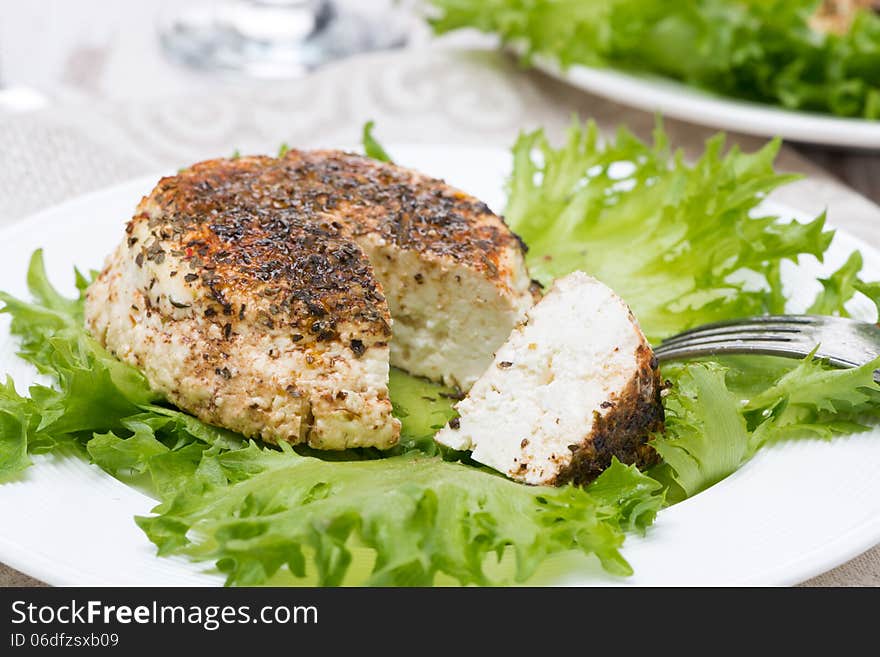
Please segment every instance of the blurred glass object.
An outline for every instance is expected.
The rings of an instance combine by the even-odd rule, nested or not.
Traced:
[[[160,20],[159,33],[165,52],[174,59],[192,67],[204,70],[234,72],[253,77],[282,79],[298,77],[327,62],[364,52],[395,48],[404,45],[407,39],[406,13],[389,7],[376,11],[376,2],[343,3],[326,0],[227,0],[216,2],[202,2],[181,10],[180,4]],[[372,5],[372,11],[362,8]]]

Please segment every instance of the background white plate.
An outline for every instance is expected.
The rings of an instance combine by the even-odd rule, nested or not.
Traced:
[[[536,55],[533,63],[536,68],[592,93],[629,106],[698,124],[735,132],[767,137],[780,136],[787,140],[860,149],[880,149],[880,122],[789,110],[770,105],[713,95],[671,79],[646,75],[642,76],[609,69],[600,69],[577,65],[563,70],[554,58]]]
[[[880,430],[827,442],[793,442],[764,450],[741,470],[704,493],[662,512],[645,538],[629,537],[623,551],[636,573],[625,581],[605,575],[592,558],[559,557],[546,567],[541,581],[568,584],[792,584],[831,568],[880,543]],[[224,579],[207,564],[193,564],[181,558],[157,558],[153,547],[133,522],[133,515],[147,514],[156,502],[75,456],[51,455],[36,458],[36,464],[17,479],[0,485],[0,561],[54,585],[219,585]],[[43,246],[51,279],[63,289],[73,292],[72,267],[98,268],[122,234],[123,225],[142,195],[148,193],[158,178],[158,174],[86,196],[47,210],[0,233],[0,288],[21,295],[25,294],[25,271],[31,251]],[[501,150],[390,146],[398,161],[444,178],[487,201],[493,208],[503,208],[503,182],[509,166],[509,155]],[[797,269],[788,267],[784,276],[795,298],[805,304],[817,290],[813,277],[839,266],[853,249],[862,249],[869,278],[880,278],[880,252],[849,236],[838,233],[824,267],[809,258]],[[8,316],[0,316],[0,374],[12,374],[21,393],[35,377],[34,370],[14,356],[15,342],[8,334]],[[870,319],[870,305],[864,300],[854,310]],[[797,213],[775,205],[771,211],[801,219]]]

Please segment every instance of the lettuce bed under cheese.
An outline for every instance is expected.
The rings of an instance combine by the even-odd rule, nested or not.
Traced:
[[[660,74],[715,93],[796,109],[880,120],[880,18],[866,10],[859,12],[845,34],[823,34],[811,28],[809,20],[821,2],[817,0],[689,0],[685,3],[666,0],[431,0],[439,11],[432,24],[438,33],[468,27],[498,34],[505,41],[526,45],[526,61],[535,52],[555,57],[564,66],[578,64]]]
[[[859,432],[880,410],[880,390],[871,377],[880,360],[855,370],[835,371],[812,359],[800,362],[761,357],[666,365],[663,374],[672,384],[666,398],[667,432],[652,441],[665,462],[646,474],[616,462],[590,486],[553,488],[519,485],[469,461],[464,454],[439,450],[432,441],[433,432],[453,416],[451,391],[393,370],[390,387],[394,410],[404,426],[400,445],[392,451],[362,450],[334,453],[265,446],[205,424],[157,399],[140,372],[109,355],[83,328],[83,294],[89,279],[76,271],[79,299],[63,298],[47,280],[40,251],[34,254],[27,276],[32,302],[0,293],[13,333],[21,338],[21,356],[55,381],[54,386],[33,385],[23,397],[9,379],[0,389],[0,481],[20,477],[34,455],[68,445],[118,479],[151,489],[160,502],[151,515],[135,519],[163,555],[180,554],[215,564],[233,586],[303,581],[321,584],[428,585],[441,576],[467,585],[527,581],[550,556],[575,552],[596,556],[608,572],[624,576],[632,571],[619,552],[628,532],[645,532],[664,505],[697,493],[730,474],[769,441]],[[507,215],[528,243],[531,269],[545,282],[576,268],[592,271],[627,298],[649,335],[656,339],[703,321],[785,307],[779,263],[806,253],[821,258],[832,237],[821,217],[805,225],[749,216],[764,194],[787,179],[772,172],[775,143],[755,154],[723,153],[722,139],[710,141],[705,156],[693,166],[670,154],[661,128],[652,147],[623,131],[612,141],[600,144],[595,126],[573,125],[563,148],[551,148],[540,132],[523,136],[516,144]],[[825,281],[812,310],[845,314],[845,303],[857,293],[876,298],[878,286],[860,281],[861,258],[857,254]],[[386,154],[370,136],[372,152]]]

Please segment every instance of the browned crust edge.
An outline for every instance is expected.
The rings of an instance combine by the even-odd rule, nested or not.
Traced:
[[[581,443],[571,446],[572,456],[570,463],[558,473],[552,485],[571,483],[581,486],[590,483],[610,465],[613,456],[624,464],[645,468],[659,462],[659,456],[647,441],[656,432],[663,430],[665,417],[661,398],[662,384],[657,360],[649,346],[643,343],[637,349],[638,370],[618,396],[612,400],[613,408],[603,415],[596,412],[593,430]]]

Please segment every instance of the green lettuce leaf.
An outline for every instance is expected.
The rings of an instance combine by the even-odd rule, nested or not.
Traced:
[[[32,421],[33,413],[33,406],[30,400],[19,395],[10,376],[0,388],[0,453],[0,482],[18,473],[30,465],[31,461],[28,455],[28,435],[34,432],[35,427]]]
[[[744,408],[745,413],[756,426],[751,443],[751,450],[755,451],[768,441],[777,441],[792,437],[806,436],[829,439],[837,435],[870,429],[868,420],[880,418],[880,388],[876,382],[875,373],[880,367],[880,358],[857,368],[843,370],[833,369],[817,359],[811,357],[803,360],[793,369],[782,376],[770,387],[749,399]]]
[[[19,396],[10,378],[0,389],[0,411],[3,415],[4,429],[0,443],[0,460],[4,475],[11,475],[31,464],[25,454],[49,451],[60,444],[78,443],[86,448],[96,461],[112,473],[123,467],[110,457],[114,452],[138,450],[142,439],[135,429],[138,422],[153,422],[153,428],[163,427],[171,442],[199,440],[211,444],[220,440],[237,447],[243,440],[231,432],[206,425],[193,417],[174,409],[159,405],[161,397],[151,390],[144,376],[136,369],[116,359],[87,333],[83,324],[84,291],[89,281],[80,273],[75,272],[79,298],[67,299],[51,285],[46,274],[41,250],[33,254],[27,275],[28,287],[34,301],[25,302],[0,291],[1,312],[11,315],[11,332],[20,337],[20,356],[57,382],[54,386],[35,384],[30,387],[27,397]],[[113,443],[137,436],[131,445],[122,446]],[[95,433],[105,434],[92,442]],[[21,430],[11,430],[14,421]]]
[[[565,67],[575,64],[614,68],[669,77],[707,91],[793,109],[880,120],[880,17],[866,10],[859,13],[845,34],[824,34],[811,28],[810,20],[820,0],[696,0],[685,2],[657,0],[431,0],[439,12],[431,22],[438,33],[470,27],[499,35],[503,41],[524,45],[526,64],[537,53],[554,57]]]
[[[678,153],[671,153],[661,124],[656,127],[653,145],[647,145],[623,129],[612,140],[602,141],[595,123],[572,124],[562,147],[551,146],[541,130],[523,135],[516,144],[505,217],[530,247],[527,256],[531,274],[546,283],[573,270],[582,268],[612,287],[628,302],[652,342],[696,325],[740,316],[785,311],[787,304],[780,274],[781,262],[809,255],[821,260],[833,237],[822,216],[804,224],[759,213],[758,204],[774,189],[792,178],[773,172],[777,141],[752,154],[732,148],[725,153],[722,135],[708,140],[704,155],[691,165]],[[651,442],[665,462],[651,474],[670,488],[668,498],[675,501],[697,493],[731,474],[768,440],[853,432],[866,426],[857,417],[875,413],[877,387],[864,370],[836,371],[808,360],[793,370],[796,361],[763,357],[717,359],[688,365],[664,365],[663,374],[673,382],[664,400],[667,416],[666,432]],[[818,281],[823,287],[808,312],[847,316],[846,305],[858,292],[877,302],[880,285],[861,280],[862,256],[856,251],[834,274]],[[832,394],[861,402],[826,404]],[[790,388],[805,395],[797,404],[784,393]],[[825,410],[811,412],[794,410],[815,407]]]
[[[364,124],[362,134],[362,141],[365,154],[369,157],[384,162],[392,162],[391,158],[381,145],[373,136],[372,131],[375,125],[374,121],[369,121]]]
[[[770,357],[727,356],[718,359],[666,365],[663,373],[674,381],[665,399],[667,422],[665,433],[654,437],[651,443],[663,458],[663,463],[650,474],[668,486],[667,497],[673,501],[681,500],[709,487],[732,473],[768,443],[808,438],[827,439],[870,429],[880,417],[880,387],[875,380],[880,358],[854,369],[836,369],[811,356],[801,361]]]
[[[836,271],[827,278],[818,279],[823,288],[806,312],[811,314],[850,316],[844,305],[858,293],[865,295],[873,302],[875,306],[880,312],[880,286],[876,283],[866,283],[858,277],[863,265],[863,260],[860,252],[856,251],[852,253],[846,262]]]
[[[182,552],[199,559],[215,560],[231,584],[250,585],[264,582],[285,565],[296,577],[305,577],[308,551],[317,555],[313,563],[319,585],[340,585],[352,561],[352,545],[375,551],[375,561],[367,585],[430,585],[439,571],[455,577],[462,583],[491,584],[483,566],[490,555],[500,557],[509,547],[515,555],[515,580],[524,581],[549,554],[573,549],[596,555],[610,572],[626,575],[632,571],[619,553],[625,529],[646,527],[661,505],[660,485],[635,469],[616,464],[587,491],[572,487],[552,488],[522,486],[495,474],[461,464],[444,462],[417,452],[379,460],[332,462],[299,455],[288,447],[278,451],[261,449],[252,443],[246,448],[212,457],[226,481],[205,481],[182,492],[156,509],[158,515],[137,520],[162,552]]]
[[[848,371],[832,370],[814,361],[756,358],[664,365],[668,427],[653,443],[665,461],[649,473],[615,462],[586,489],[520,486],[469,461],[466,454],[438,450],[431,437],[455,413],[451,405],[459,393],[393,370],[389,386],[394,412],[403,424],[400,446],[385,453],[367,449],[328,454],[303,448],[261,446],[164,404],[137,370],[114,359],[83,328],[83,294],[89,279],[76,272],[79,299],[66,299],[51,286],[37,251],[28,272],[31,303],[0,293],[23,357],[57,382],[54,386],[34,385],[25,397],[9,381],[0,388],[0,478],[13,477],[30,463],[30,455],[71,444],[108,472],[133,485],[148,486],[161,502],[152,515],[137,521],[162,554],[179,554],[214,563],[231,584],[259,584],[306,577],[323,584],[366,583],[377,585],[431,584],[441,575],[476,584],[527,580],[550,555],[567,552],[595,555],[609,572],[625,575],[631,570],[619,551],[628,532],[645,532],[664,505],[700,491],[728,475],[769,441],[859,431],[877,416],[880,405],[871,365]],[[554,150],[538,132],[522,137],[516,146],[508,216],[529,243],[532,268],[546,281],[580,267],[597,274],[628,298],[649,334],[659,336],[709,319],[785,308],[779,263],[807,253],[821,258],[831,239],[821,217],[805,225],[751,215],[767,191],[787,180],[772,171],[774,144],[756,154],[724,153],[721,139],[711,141],[703,158],[692,167],[669,155],[661,128],[652,148],[622,131],[612,143],[600,144],[595,126],[572,126],[567,145]],[[875,298],[878,284],[859,280],[860,260],[856,255],[824,282],[816,310],[841,313],[856,292]]]
[[[149,424],[129,420],[124,423],[132,433],[124,438],[118,436],[111,432],[103,434],[96,433],[93,438],[86,443],[86,449],[92,460],[110,474],[117,475],[130,472],[141,474],[146,472],[152,457],[169,451],[165,445],[157,439],[152,428]]]
[[[670,153],[665,132],[659,124],[651,146],[622,129],[613,140],[601,141],[595,123],[571,125],[566,141],[559,149],[551,146],[541,130],[521,136],[514,147],[514,165],[505,215],[510,226],[529,244],[528,262],[532,275],[545,283],[578,268],[587,271],[612,287],[628,302],[652,342],[699,324],[736,317],[786,310],[779,269],[782,262],[808,254],[821,260],[834,234],[825,228],[824,214],[805,224],[758,212],[758,204],[774,189],[793,179],[772,170],[780,142],[774,141],[755,153],[744,153],[734,146],[725,153],[724,137],[718,134],[707,142],[704,155],[691,165],[678,153]],[[876,298],[873,288],[859,279],[861,256],[855,255],[844,269],[826,282],[826,294],[817,300],[816,312],[831,310],[844,313],[843,305],[857,290]],[[834,285],[840,288],[832,299]]]
[[[620,529],[629,532],[634,532],[644,535],[653,523],[657,514],[665,504],[666,490],[659,481],[643,473],[633,465],[626,466],[613,457],[611,465],[595,480],[588,487],[588,492],[609,509],[616,509],[616,513],[611,517]]]
[[[668,467],[674,471],[673,479],[689,497],[730,475],[746,460],[748,454],[749,436],[738,398],[726,387],[724,370],[714,363],[693,364],[682,370],[665,401],[666,419],[666,433],[655,437],[651,443]]]
[[[154,516],[137,519],[162,554],[180,553],[215,562],[231,584],[262,584],[283,566],[294,576],[304,576],[307,566],[322,584],[340,584],[350,569],[353,550],[372,550],[374,566],[364,574],[373,585],[428,585],[439,572],[465,583],[487,584],[499,580],[485,570],[490,561],[512,554],[514,580],[525,581],[550,554],[572,551],[596,555],[607,570],[624,576],[632,571],[619,552],[627,531],[645,531],[664,501],[661,485],[633,468],[615,464],[593,484],[596,489],[525,487],[480,467],[458,461],[457,453],[442,459],[431,437],[453,414],[454,391],[394,370],[390,382],[394,410],[403,425],[400,447],[392,451],[360,450],[328,454],[301,449],[263,447],[162,404],[137,370],[114,359],[83,328],[84,277],[78,275],[80,298],[66,300],[47,280],[40,251],[34,254],[28,276],[34,302],[25,302],[3,294],[3,311],[12,315],[12,331],[22,338],[21,356],[55,378],[57,386],[33,385],[27,398],[17,393],[10,379],[0,390],[0,478],[12,477],[30,464],[29,452],[48,451],[58,444],[78,444],[93,462],[125,482],[150,488],[162,501]]]
[[[28,287],[34,299],[34,303],[26,303],[1,292],[2,312],[12,314],[11,332],[22,337],[19,355],[36,366],[39,371],[55,376],[58,388],[35,384],[29,392],[40,421],[36,430],[58,435],[104,430],[121,426],[118,421],[137,412],[142,405],[159,399],[139,371],[121,362],[99,345],[82,327],[82,298],[75,300],[66,299],[53,288],[46,277],[41,250],[33,254],[28,273]]]

